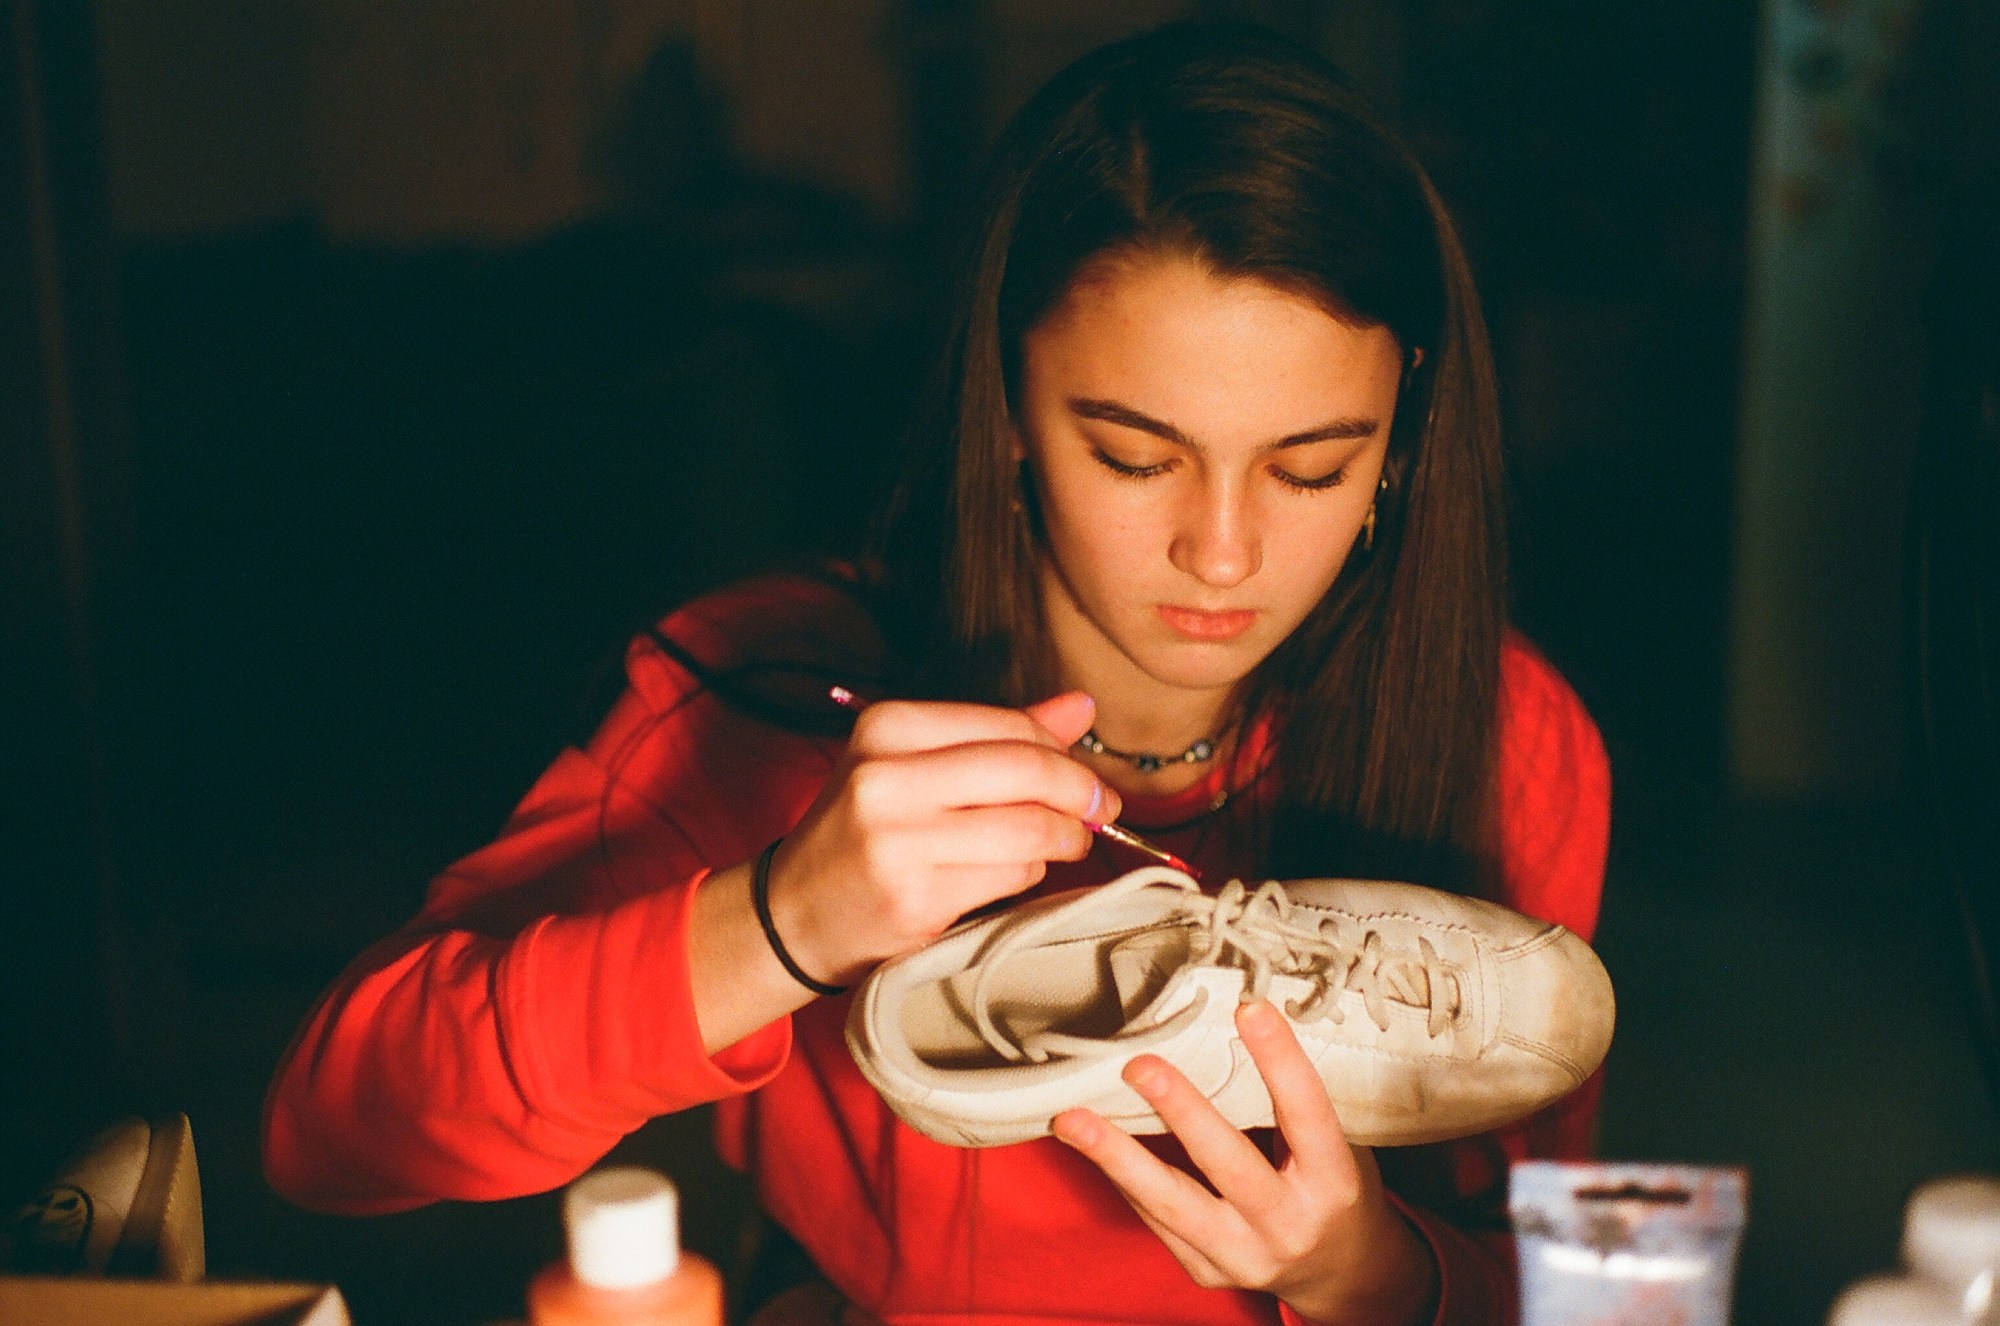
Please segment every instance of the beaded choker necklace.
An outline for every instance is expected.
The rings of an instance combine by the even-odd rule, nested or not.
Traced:
[[[1108,756],[1130,762],[1139,773],[1153,773],[1170,764],[1197,764],[1209,760],[1215,752],[1215,740],[1207,738],[1198,740],[1180,754],[1171,755],[1124,751],[1108,747],[1092,728],[1077,741],[1077,746],[1095,755]]]

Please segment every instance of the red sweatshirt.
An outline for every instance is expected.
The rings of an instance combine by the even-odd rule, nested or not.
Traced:
[[[844,1295],[894,1326],[976,1316],[1001,1326],[1107,1323],[1274,1323],[1281,1311],[1270,1295],[1198,1289],[1094,1166],[1053,1139],[979,1151],[936,1144],[898,1122],[853,1065],[842,1036],[847,998],[821,999],[709,1057],[696,1024],[686,959],[690,903],[710,870],[745,860],[799,821],[840,753],[840,742],[772,727],[719,700],[645,636],[627,652],[628,688],[586,748],[564,750],[521,803],[497,839],[439,875],[413,921],[363,954],[322,998],[282,1061],[267,1102],[263,1159],[272,1186],[304,1207],[348,1214],[392,1213],[440,1199],[496,1200],[565,1185],[651,1117],[714,1100],[719,1149],[753,1178],[760,1200]],[[1596,922],[1608,835],[1609,773],[1595,728],[1561,677],[1524,642],[1510,637],[1502,654],[1499,761],[1500,902],[1590,937]],[[1441,1325],[1512,1320],[1513,1270],[1502,1214],[1508,1160],[1586,1153],[1599,1091],[1597,1080],[1525,1123],[1453,1144],[1378,1153],[1392,1195],[1431,1245],[1442,1271]],[[660,633],[714,668],[797,649],[846,607],[838,591],[802,578],[757,580],[695,602],[662,622]],[[1244,789],[1222,768],[1172,797],[1126,797],[1123,821],[1193,861],[1211,880],[1256,874],[1214,807],[1219,794],[1269,798],[1270,775]],[[1087,861],[1053,869],[1044,889],[1101,881],[1141,863],[1103,842]],[[1249,748],[1233,769],[1256,768],[1264,752]]]

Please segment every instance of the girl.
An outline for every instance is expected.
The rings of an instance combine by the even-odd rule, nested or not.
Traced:
[[[494,842],[442,874],[413,922],[360,958],[319,1004],[281,1065],[266,1112],[265,1169],[279,1191],[312,1208],[358,1214],[535,1192],[569,1182],[650,1117],[715,1100],[719,1145],[853,1313],[888,1321],[1473,1323],[1511,1316],[1510,1258],[1498,1232],[1508,1159],[1582,1153],[1595,1109],[1596,1082],[1539,1116],[1485,1138],[1378,1155],[1348,1145],[1314,1069],[1268,1004],[1245,1005],[1237,1026],[1278,1106],[1279,1129],[1237,1132],[1167,1063],[1140,1055],[1126,1074],[1175,1132],[1142,1142],[1079,1110],[1058,1117],[1054,1138],[987,1151],[954,1151],[900,1126],[859,1075],[842,1042],[843,986],[975,912],[1037,890],[1097,883],[1140,863],[1084,826],[1116,817],[1197,864],[1210,879],[1369,874],[1476,892],[1590,936],[1598,907],[1608,822],[1608,774],[1594,727],[1551,667],[1506,628],[1496,407],[1484,333],[1460,245],[1423,171],[1334,72],[1267,35],[1181,26],[1106,47],[1066,70],[1020,113],[1000,144],[965,291],[915,457],[863,572],[754,581],[683,607],[629,649],[629,687],[589,745],[560,755]],[[824,698],[832,681],[879,700],[853,721]]]

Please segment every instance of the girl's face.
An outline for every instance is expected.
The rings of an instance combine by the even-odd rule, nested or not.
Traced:
[[[1146,256],[1108,265],[1077,285],[1024,339],[1016,447],[1035,486],[1048,538],[1044,583],[1050,631],[1070,682],[1102,687],[1125,680],[1212,692],[1240,682],[1300,624],[1333,582],[1357,540],[1384,464],[1402,369],[1401,348],[1387,328],[1350,326],[1307,299],[1253,279],[1220,277],[1192,259]]]

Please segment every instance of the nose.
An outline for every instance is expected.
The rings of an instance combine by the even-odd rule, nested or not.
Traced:
[[[1243,494],[1227,483],[1205,483],[1178,514],[1169,550],[1170,561],[1177,569],[1211,587],[1219,589],[1232,588],[1254,575],[1261,566],[1261,547],[1255,523]]]

